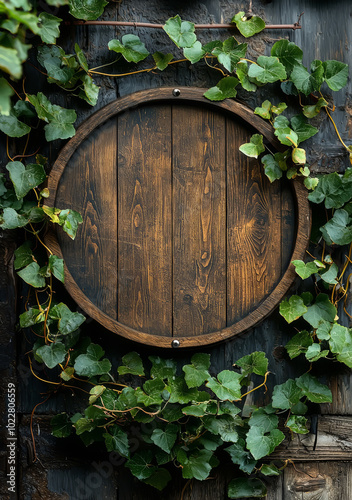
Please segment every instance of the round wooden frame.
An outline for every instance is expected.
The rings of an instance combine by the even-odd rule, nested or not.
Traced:
[[[204,89],[182,87],[178,88],[164,88],[147,90],[123,97],[107,105],[92,116],[79,127],[75,136],[64,146],[57,159],[48,178],[48,187],[50,194],[47,205],[51,207],[55,206],[56,194],[61,176],[67,163],[76,149],[89,134],[99,125],[105,122],[110,118],[128,109],[139,105],[148,103],[174,100],[197,103],[227,112],[241,118],[263,135],[271,143],[278,149],[280,147],[273,133],[272,128],[249,108],[233,100],[227,100],[219,102],[211,102],[203,97]],[[274,289],[257,308],[242,319],[230,326],[218,331],[199,336],[174,338],[140,332],[124,325],[113,319],[103,312],[89,300],[76,283],[65,265],[65,287],[73,298],[86,313],[109,330],[118,334],[130,340],[153,346],[166,348],[177,347],[182,348],[199,347],[221,342],[245,331],[257,324],[270,314],[282,299],[292,284],[296,275],[291,263]],[[297,213],[297,229],[295,243],[291,260],[303,260],[309,240],[311,222],[310,211],[306,190],[300,181],[293,180],[293,191]],[[49,232],[46,237],[46,243],[52,252],[62,258],[62,252],[56,236],[54,232]]]

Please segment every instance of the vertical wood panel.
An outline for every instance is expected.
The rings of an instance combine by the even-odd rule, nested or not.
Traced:
[[[248,141],[251,134],[240,124],[228,119],[227,124],[227,231],[228,235],[227,252],[227,291],[228,313],[227,322],[229,326],[250,312],[273,290],[281,275],[281,220],[280,193],[278,183],[269,186],[269,182],[264,175],[260,164],[255,160],[246,158],[238,149],[240,145]]]
[[[174,295],[173,299],[174,309],[174,336],[193,336],[223,328],[226,324],[226,280],[225,261],[226,251],[225,152],[224,117],[207,110],[194,107],[174,106],[172,111],[173,149],[173,171],[174,219],[173,223],[174,237]]]
[[[116,233],[117,215],[116,162],[116,142],[117,132],[115,120],[111,120],[96,129],[96,132],[83,142],[79,149],[72,157],[62,177],[55,203],[58,208],[70,208],[80,212],[83,218],[83,223],[79,228],[76,239],[72,241],[65,233],[59,231],[59,241],[68,267],[73,277],[79,286],[90,300],[107,314],[116,319],[117,305],[116,301],[117,263],[117,237]]]
[[[171,112],[170,106],[153,106],[125,113],[118,118],[118,148],[119,152],[118,167],[118,231],[119,253],[118,276],[118,321],[137,330],[158,335],[171,335],[172,316],[171,283],[172,266],[171,247]]]
[[[291,261],[293,244],[295,238],[296,226],[295,228],[296,211],[292,194],[292,191],[286,182],[282,182],[281,197],[281,210],[282,214],[281,219],[282,228],[281,245],[281,257],[282,259],[281,268],[283,274],[288,267]]]

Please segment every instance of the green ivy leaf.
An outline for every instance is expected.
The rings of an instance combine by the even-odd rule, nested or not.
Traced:
[[[274,429],[266,433],[263,430],[256,426],[250,428],[247,434],[247,441],[246,439],[247,446],[254,458],[257,460],[263,457],[270,455],[279,444],[283,441],[285,437],[283,433],[278,429]]]
[[[62,413],[57,415],[56,415],[52,418],[50,422],[52,430],[52,435],[59,438],[69,437],[72,432],[72,423],[70,419],[66,413]]]
[[[298,143],[298,135],[287,125],[283,127],[284,123],[288,123],[288,121],[284,116],[279,116],[275,118],[274,123],[275,132],[274,133],[278,138],[281,143],[288,146],[293,146],[297,147]]]
[[[89,20],[96,20],[100,16],[101,16],[103,12],[106,5],[108,5],[108,2],[104,0],[68,0],[70,11],[71,15],[78,19]]]
[[[302,390],[297,385],[295,381],[289,378],[285,383],[275,386],[273,391],[272,400],[272,405],[274,408],[285,409],[290,409],[297,404],[302,396]]]
[[[351,335],[348,329],[343,326],[338,324],[334,324],[330,330],[329,335],[330,339],[329,342],[330,348],[332,353],[337,354],[342,352],[346,344],[351,344]]]
[[[280,304],[280,313],[285,319],[289,324],[300,317],[308,311],[307,307],[306,307],[302,298],[296,295],[292,295],[289,299],[284,299]]]
[[[210,366],[210,355],[208,354],[197,353],[192,356],[191,361],[191,365],[186,365],[182,368],[185,374],[185,379],[186,383],[189,388],[197,387],[201,386],[204,382],[210,378],[208,370]]]
[[[57,279],[63,283],[64,283],[65,280],[64,275],[64,260],[55,255],[50,255],[49,257],[48,268]]]
[[[315,69],[312,73],[309,73],[307,69],[301,64],[299,64],[294,67],[290,77],[290,79],[294,84],[298,91],[304,93],[302,94],[308,95],[315,91],[319,91],[324,79],[324,69],[321,61],[318,61],[319,65],[315,60],[312,64]]]
[[[31,127],[17,119],[11,110],[9,116],[0,115],[0,131],[9,136],[10,137],[21,137],[28,134],[31,130]]]
[[[62,20],[59,18],[49,13],[45,12],[41,12],[39,15],[39,19],[40,27],[39,35],[43,42],[49,44],[56,44],[56,38],[60,37],[60,32],[59,27]]]
[[[241,84],[244,89],[250,92],[254,92],[256,90],[257,86],[249,79],[248,74],[248,65],[246,61],[241,61],[237,64],[236,68],[236,72],[237,76],[239,79]]]
[[[325,357],[329,354],[329,350],[321,350],[321,345],[317,343],[314,343],[310,346],[309,346],[307,350],[305,355],[307,360],[310,362],[314,362],[320,359]]]
[[[250,138],[250,142],[242,145],[239,148],[240,151],[247,156],[257,158],[261,153],[265,151],[265,148],[263,144],[263,136],[260,134],[255,134]]]
[[[169,402],[172,403],[188,404],[191,401],[198,401],[199,391],[195,388],[189,389],[187,386],[185,381],[183,377],[175,377],[169,380],[169,384],[168,389],[170,393],[170,398]]]
[[[213,377],[208,380],[206,386],[211,389],[218,398],[223,401],[227,400],[231,401],[235,400],[239,400],[241,397],[241,389],[240,380],[242,376],[235,372],[228,370],[223,370],[217,375],[217,380]]]
[[[21,78],[22,74],[22,70],[21,61],[19,58],[17,50],[10,48],[5,47],[0,45],[0,69],[12,76],[13,78],[17,79]]]
[[[245,43],[240,44],[236,41],[234,37],[230,37],[221,44],[221,46],[217,45],[212,51],[212,55],[216,56],[220,64],[221,64],[231,73],[235,70],[236,66],[240,59],[245,58],[247,50],[248,45]]]
[[[267,154],[261,158],[261,161],[264,167],[264,171],[270,182],[274,182],[276,180],[281,178],[282,176],[282,171],[279,164],[276,160],[275,157],[270,154]]]
[[[335,91],[339,91],[347,84],[348,76],[348,65],[342,62],[334,60],[329,60],[324,62],[323,63],[324,73],[324,77],[325,81],[331,90]]]
[[[332,328],[332,324],[331,323],[326,321],[322,321],[316,330],[316,334],[319,340],[329,340],[330,338],[330,332]]]
[[[303,106],[303,108],[302,112],[305,117],[310,118],[310,119],[315,117],[320,111],[322,107],[328,107],[328,102],[322,97],[318,99],[318,101],[313,105],[307,105]]]
[[[318,185],[314,192],[309,194],[308,199],[314,203],[322,203],[324,200],[326,209],[336,208],[340,208],[348,201],[352,198],[351,187],[345,178],[340,176],[336,171],[327,175],[320,177]]]
[[[87,60],[82,50],[76,42],[75,45],[75,52],[79,63],[82,69],[86,72],[89,70]]]
[[[62,228],[68,235],[71,239],[75,238],[79,225],[83,222],[83,220],[80,214],[74,210],[68,209],[63,210],[43,205],[43,209],[44,213],[48,216],[53,223],[59,224]]]
[[[107,427],[109,431],[103,434],[105,441],[106,448],[108,452],[116,451],[122,456],[128,458],[129,456],[129,448],[128,435],[121,429],[116,425]]]
[[[9,84],[5,78],[1,77],[0,80],[0,114],[4,116],[9,116],[11,108],[11,96],[14,95],[14,91]]]
[[[176,376],[177,362],[173,359],[165,359],[158,356],[150,356],[149,359],[152,363],[152,368],[151,366],[150,374],[152,378],[158,378],[163,380],[166,379],[172,379]]]
[[[216,86],[212,87],[206,91],[203,95],[208,99],[212,101],[219,101],[223,100],[227,98],[232,98],[236,97],[237,93],[236,87],[239,83],[239,80],[234,77],[228,76],[221,79]]]
[[[75,80],[73,77],[75,73],[75,68],[67,65],[68,56],[67,56],[62,48],[56,45],[51,45],[49,46],[45,45],[38,48],[38,53],[37,58],[39,63],[45,68],[48,75],[48,82],[51,83],[55,82],[64,86],[70,82]]]
[[[48,345],[45,345],[36,350],[36,354],[40,356],[47,367],[51,369],[58,365],[60,363],[64,362],[67,353],[66,348],[61,342],[53,342]]]
[[[18,271],[18,275],[27,283],[32,286],[36,288],[43,288],[45,285],[45,279],[41,273],[40,272],[40,267],[36,262],[32,262],[32,263],[28,265],[24,268],[22,270]]]
[[[24,244],[17,248],[14,253],[15,258],[14,265],[15,270],[17,270],[28,265],[29,264],[34,261],[34,260],[31,247],[31,243],[28,239]]]
[[[237,478],[230,481],[228,488],[227,494],[230,499],[253,498],[262,498],[266,497],[267,493],[267,489],[263,482],[256,478]]]
[[[288,40],[284,39],[276,42],[273,46],[271,50],[271,56],[276,56],[284,66],[288,74],[290,74],[296,65],[302,64],[303,51],[296,45]]]
[[[4,209],[2,215],[0,215],[0,227],[3,229],[15,229],[21,227],[23,227],[28,224],[29,218],[18,213],[13,208],[9,207]]]
[[[332,403],[332,395],[330,390],[327,386],[322,384],[313,376],[307,373],[296,379],[297,386],[302,389],[303,393],[307,398],[310,401],[314,403]]]
[[[194,450],[191,454],[187,455],[186,450],[180,449],[177,454],[177,458],[178,462],[182,465],[182,474],[183,478],[190,479],[194,478],[202,481],[206,479],[209,475],[212,467],[209,463],[213,455],[211,451],[203,449],[204,450]]]
[[[298,144],[310,138],[318,133],[318,129],[308,124],[307,119],[301,114],[291,117],[291,126],[294,131],[298,137]]]
[[[263,464],[260,469],[260,472],[265,476],[278,476],[282,473],[281,472],[273,463],[269,464]]]
[[[153,58],[157,68],[161,71],[165,70],[174,57],[171,53],[165,54],[164,54],[160,52],[156,52],[153,54]]]
[[[157,468],[150,477],[144,480],[145,483],[154,487],[160,491],[164,489],[168,483],[172,480],[172,478],[168,470],[163,468]]]
[[[268,370],[268,360],[264,352],[256,351],[252,353],[241,358],[234,363],[241,368],[242,376],[245,377],[254,373],[258,375],[264,376]]]
[[[265,29],[265,21],[258,16],[254,16],[247,18],[244,11],[241,11],[232,18],[231,22],[236,24],[237,28],[243,36],[247,38],[252,36],[260,32]]]
[[[303,261],[299,260],[294,260],[296,261],[292,261],[292,263],[295,267],[296,272],[302,279],[306,279],[319,271],[319,268],[315,262],[313,261],[306,264]]]
[[[337,312],[336,308],[330,301],[328,295],[322,293],[317,296],[314,304],[308,307],[307,312],[302,317],[314,328],[318,328],[319,324],[324,320],[326,321],[333,322],[335,318]]]
[[[99,88],[94,82],[91,76],[90,76],[86,74],[82,77],[81,77],[83,85],[83,90],[80,91],[79,96],[82,99],[92,106],[95,106],[97,102],[99,94]]]
[[[176,441],[179,429],[178,425],[173,424],[169,423],[163,428],[157,428],[153,430],[151,437],[152,442],[157,446],[167,453],[171,453],[171,451]]]
[[[313,340],[310,333],[305,330],[300,332],[299,332],[293,336],[291,340],[287,343],[285,347],[291,359],[293,359],[301,354],[306,352],[309,347],[313,344]]]
[[[67,305],[61,302],[50,309],[49,316],[50,318],[58,320],[58,328],[60,332],[64,335],[68,335],[78,329],[80,325],[84,322],[86,318],[81,314],[77,312],[71,312]]]
[[[322,233],[325,240],[329,242],[329,244],[334,243],[340,245],[344,245],[349,244],[352,240],[352,226],[351,224],[352,220],[347,211],[343,209],[335,210],[333,217],[323,226],[320,229]]]
[[[104,355],[104,351],[99,345],[91,343],[87,348],[87,354],[81,354],[76,358],[74,366],[77,375],[82,376],[90,377],[98,375],[102,375],[110,372],[111,368],[111,363],[106,357],[102,360],[99,359]]]
[[[225,449],[230,455],[231,459],[234,464],[239,465],[240,470],[241,470],[247,474],[250,474],[254,469],[257,462],[248,451],[245,450],[245,442],[243,439],[239,439],[237,443],[233,443],[233,444]]]
[[[277,81],[286,79],[287,75],[284,66],[282,65],[277,57],[259,56],[257,60],[257,64],[251,64],[248,71],[248,76],[252,78],[256,78],[260,82],[264,84],[267,83],[272,83]]]
[[[39,92],[36,96],[27,94],[28,99],[35,108],[39,119],[40,119],[48,123],[44,126],[46,140],[50,142],[57,139],[66,139],[75,135],[75,130],[72,124],[76,121],[77,116],[75,111],[71,109],[66,109],[57,105],[53,105],[43,93]]]
[[[307,420],[304,416],[296,415],[291,415],[288,420],[286,424],[287,427],[293,432],[299,434],[307,434],[309,433],[309,429],[307,427]]]
[[[317,178],[313,178],[309,177],[304,179],[304,183],[305,187],[309,190],[314,190],[317,186],[319,182],[319,179]]]
[[[270,120],[271,118],[271,111],[272,105],[270,101],[266,100],[262,103],[261,107],[256,107],[254,111],[254,113],[260,116],[264,119]]]
[[[131,352],[122,357],[123,365],[118,366],[118,373],[121,375],[129,374],[141,376],[145,375],[143,364],[139,354],[135,352]]]
[[[145,59],[149,54],[149,53],[145,46],[141,41],[139,37],[135,35],[131,34],[127,34],[122,37],[122,43],[118,40],[111,40],[108,45],[109,50],[113,50],[114,52],[121,53],[125,60],[129,62],[137,63]]]
[[[334,285],[337,284],[337,279],[338,271],[339,271],[338,267],[334,262],[326,272],[320,274],[320,275],[322,279],[325,283]]]
[[[187,58],[193,65],[197,62],[202,59],[205,54],[205,52],[202,47],[201,43],[199,41],[195,41],[193,45],[190,47],[186,47],[183,49],[183,53],[186,59]]]
[[[151,465],[150,462],[152,461],[153,455],[151,450],[142,450],[134,454],[132,458],[131,458],[126,462],[125,466],[130,469],[131,473],[140,480],[144,480],[152,476],[152,474],[156,471],[156,467]]]
[[[164,30],[175,44],[178,47],[183,48],[192,47],[196,41],[195,28],[194,24],[188,21],[182,21],[179,15],[175,15],[177,16],[168,19],[163,27]]]
[[[24,197],[30,190],[36,187],[40,184],[46,179],[46,175],[43,166],[38,164],[29,164],[26,168],[22,163],[18,161],[14,161],[7,164],[6,168],[9,172],[11,180],[13,184],[17,198],[20,199]]]

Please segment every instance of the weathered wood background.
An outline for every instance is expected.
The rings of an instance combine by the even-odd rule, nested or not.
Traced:
[[[185,482],[177,473],[171,485],[161,494],[134,479],[116,458],[105,454],[93,447],[86,449],[77,439],[57,440],[51,436],[49,422],[52,415],[64,410],[73,411],[79,408],[79,402],[69,394],[59,394],[37,408],[33,426],[39,460],[32,464],[33,452],[29,427],[30,417],[33,407],[42,400],[41,394],[48,389],[30,375],[25,353],[29,348],[22,332],[16,331],[16,309],[22,290],[16,290],[11,260],[15,243],[14,234],[0,234],[0,343],[1,405],[0,496],[8,499],[6,483],[6,390],[8,381],[17,381],[18,458],[17,467],[17,498],[28,500],[50,499],[55,500],[117,500],[181,499]],[[269,500],[346,500],[352,497],[352,400],[350,391],[351,377],[349,370],[329,365],[330,374],[323,363],[314,371],[329,383],[334,395],[334,404],[312,409],[314,433],[302,437],[300,442],[287,443],[275,456],[295,459],[295,467],[289,466],[280,478],[268,480]],[[302,31],[265,31],[250,42],[250,54],[254,57],[268,53],[272,44],[279,38],[287,37],[303,48],[306,65],[316,58],[343,60],[352,66],[351,45],[351,26],[352,8],[350,0],[331,2],[327,0],[277,0],[269,1],[253,0],[253,11],[263,16],[271,24],[294,23],[303,10]],[[230,367],[239,357],[255,350],[265,350],[270,360],[271,386],[303,373],[304,367],[288,360],[283,347],[292,334],[292,330],[275,311],[267,320],[243,335],[209,350],[214,372]],[[176,14],[196,22],[228,22],[235,13],[248,8],[249,2],[235,2],[231,0],[199,0],[174,2],[166,0],[121,0],[110,3],[103,17],[110,20],[161,22]],[[209,87],[219,80],[218,74],[201,65],[193,67],[186,62],[158,74],[141,74],[119,79],[96,78],[102,90],[96,110],[119,97],[139,90],[162,86],[186,86]],[[132,30],[125,28],[87,26],[64,28],[62,39],[58,41],[69,53],[76,41],[88,56],[90,66],[98,66],[114,58],[107,48],[108,41]],[[323,114],[320,135],[310,143],[310,155],[315,172],[343,171],[347,164],[347,159],[335,136],[331,125]],[[226,488],[235,471],[229,462],[204,483],[193,481],[184,492],[183,500],[226,500]],[[118,361],[127,351],[140,350],[140,346],[120,339],[97,325],[94,321],[87,320],[86,331]],[[80,123],[94,112],[91,108],[72,98],[57,94],[37,71],[28,65],[26,85],[27,92],[37,91],[37,81],[41,79],[43,89],[59,104],[77,108]],[[348,142],[352,135],[351,83],[347,88],[335,95],[335,120],[344,140]],[[136,31],[151,51],[176,52],[163,31],[140,29]],[[241,93],[239,97],[253,108],[275,90],[274,85],[271,90],[265,89],[252,96]],[[215,38],[223,39],[229,35],[225,31],[208,33],[205,29],[198,36],[203,41]],[[62,144],[58,140],[47,151],[52,165]],[[131,441],[138,447],[138,430],[131,427]],[[187,352],[172,352],[181,360],[187,358]],[[142,353],[146,357],[157,350],[146,347]],[[2,168],[8,163],[3,153]],[[42,372],[40,367],[35,367],[39,376]],[[351,300],[348,306],[351,314]],[[257,400],[266,396],[258,395]]]

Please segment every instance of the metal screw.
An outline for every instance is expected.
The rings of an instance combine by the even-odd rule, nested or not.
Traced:
[[[180,346],[180,341],[176,339],[172,341],[172,347],[176,348]]]
[[[180,96],[181,91],[180,90],[176,88],[176,89],[173,90],[172,93],[174,97],[176,97]]]

